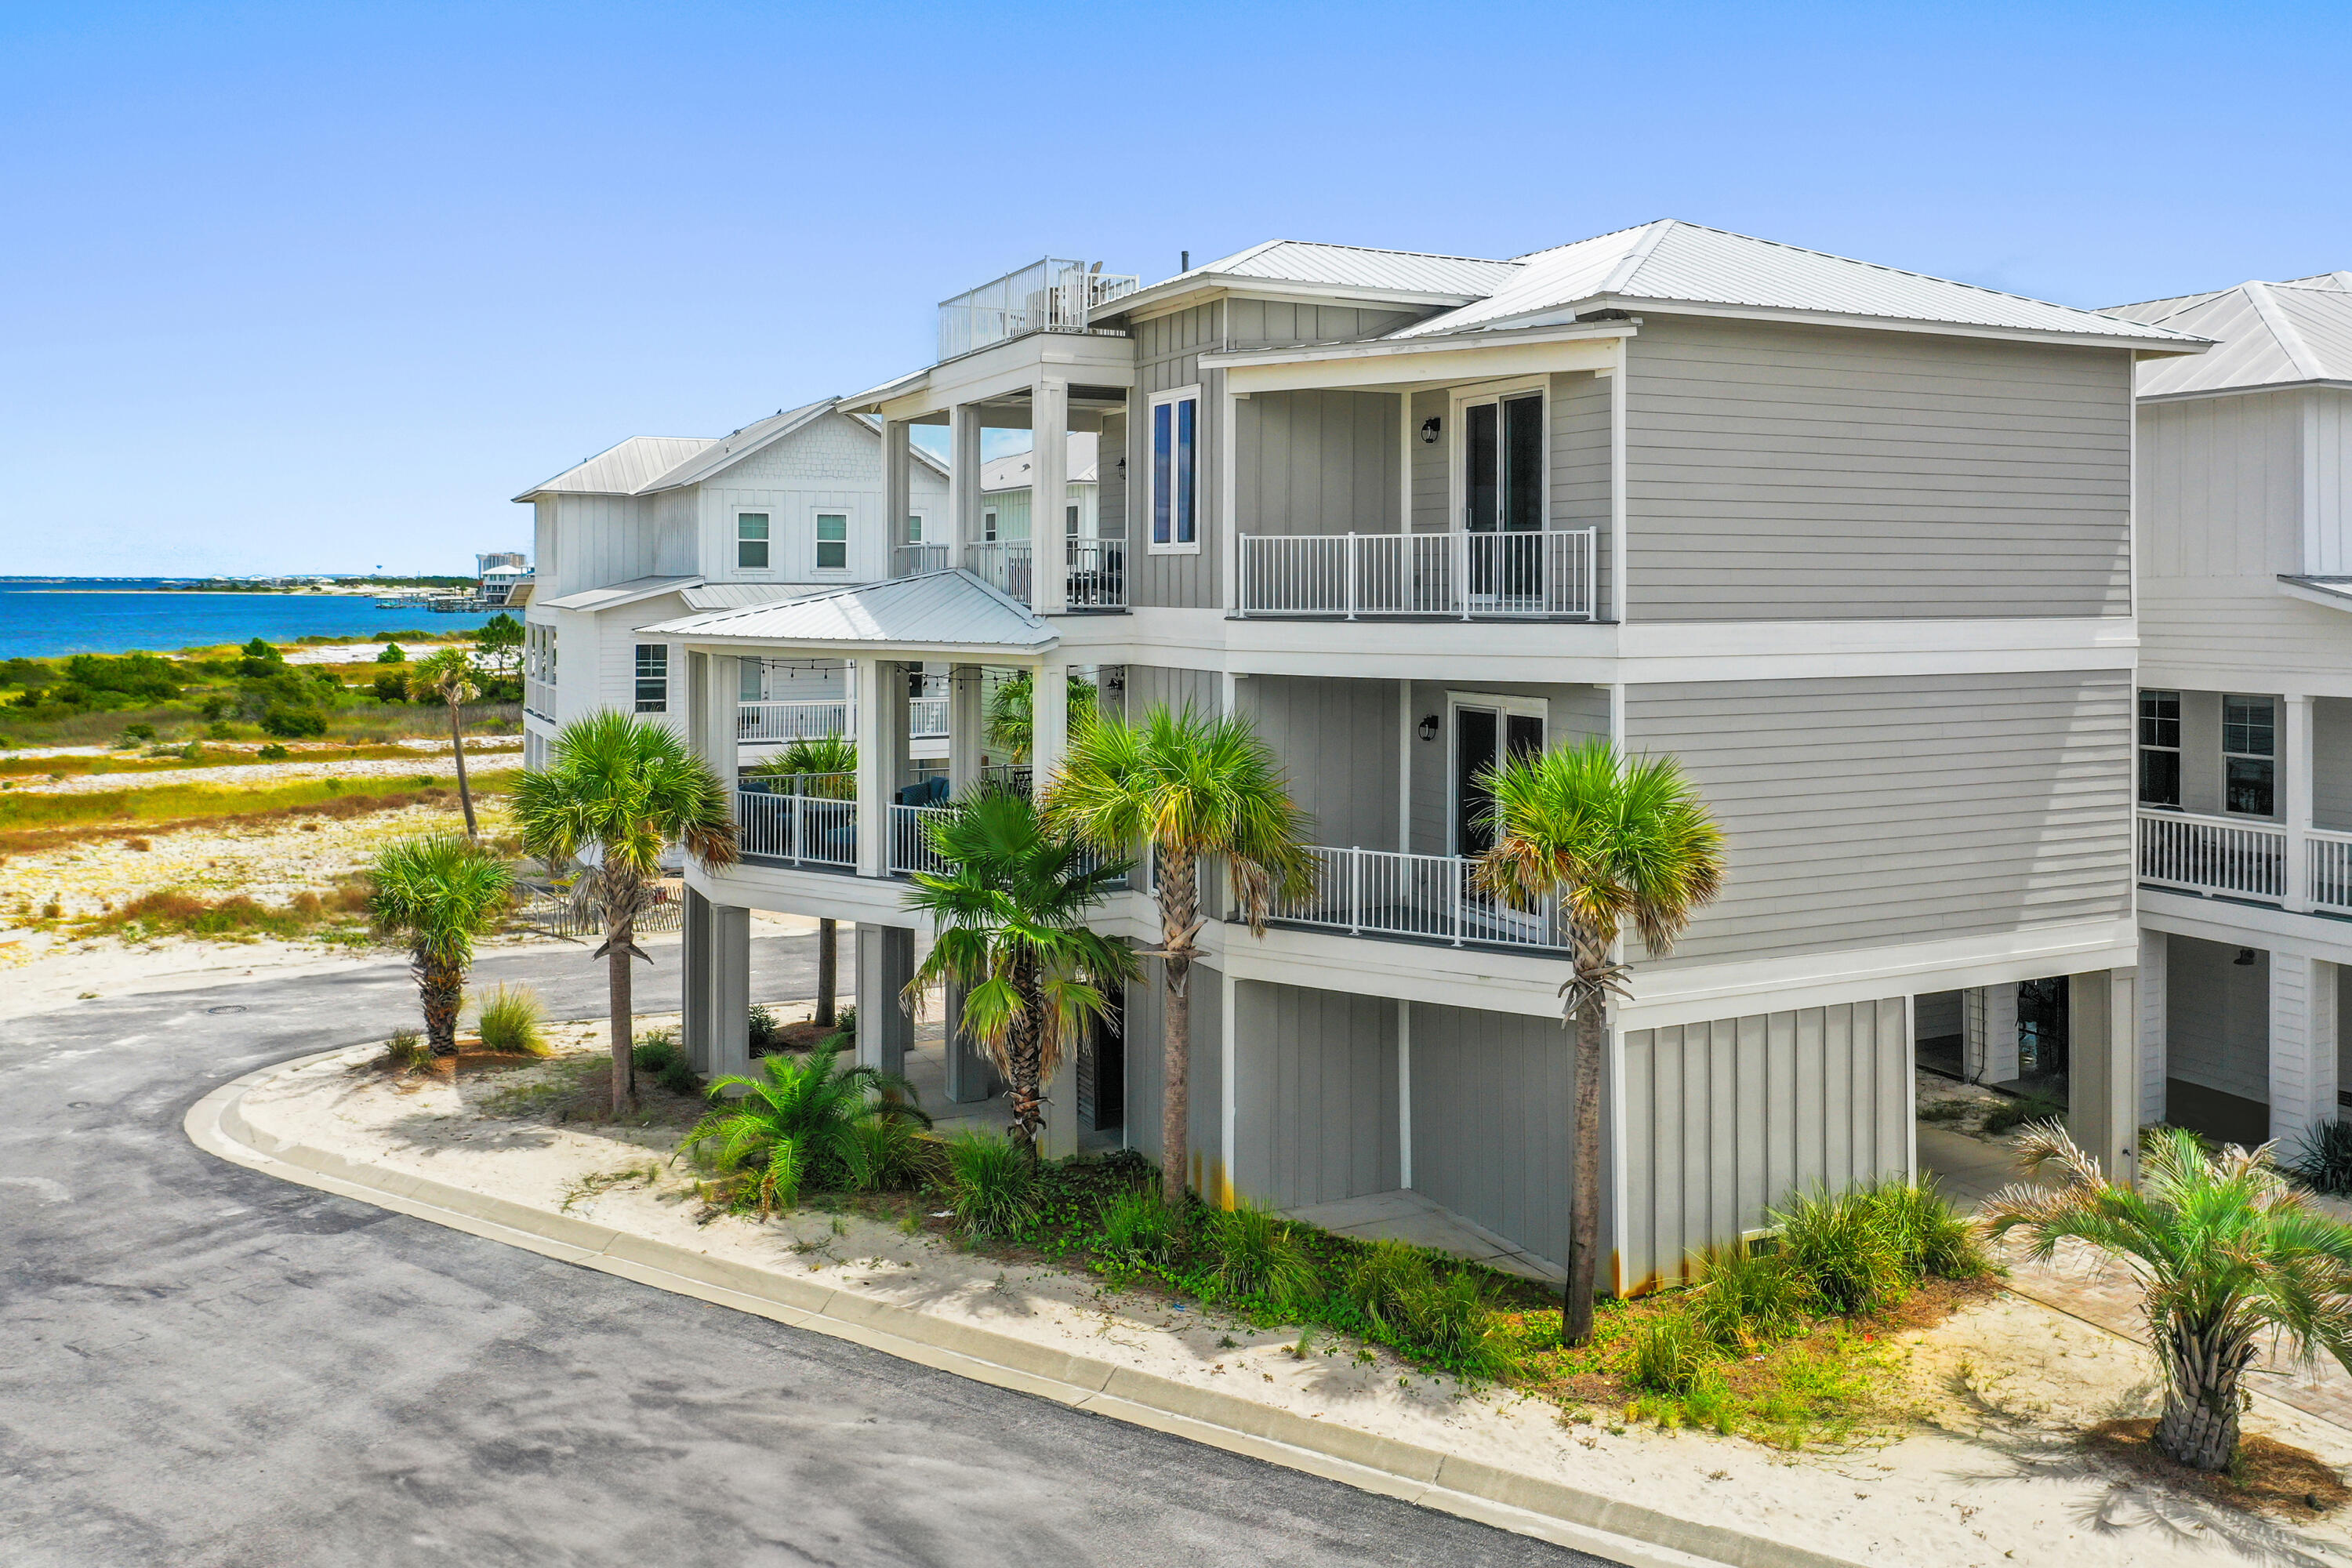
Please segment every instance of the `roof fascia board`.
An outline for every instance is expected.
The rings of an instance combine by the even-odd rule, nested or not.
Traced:
[[[2324,606],[2338,613],[2352,613],[2352,584],[2347,584],[2344,592],[2331,592],[2292,581],[2282,575],[2277,582],[2278,591],[2284,596]]]
[[[1818,325],[1869,330],[2136,351],[2158,357],[2202,353],[2213,346],[2212,341],[2183,335],[2163,341],[2084,331],[2080,333],[1910,319],[1653,299],[1600,297],[1573,302],[1578,310],[1611,308],[1664,315],[1683,315]]]
[[[1508,344],[1609,340],[1637,335],[1640,322],[1637,318],[1619,321],[1548,323],[1527,329],[1507,329],[1265,349],[1203,352],[1199,358],[1204,368],[1239,369],[1264,365],[1297,364],[1348,360],[1407,357],[1432,353],[1458,353]]]
[[[2143,405],[2185,401],[2196,399],[2263,395],[2302,389],[2352,391],[2352,381],[2336,379],[2274,382],[2138,395],[2137,401]]]
[[[957,405],[989,401],[1028,391],[1043,377],[1129,389],[1138,384],[1132,340],[1122,334],[1115,338],[1061,333],[1029,333],[932,368],[924,389],[920,413],[945,410]],[[888,416],[905,417],[899,410],[913,410],[916,399],[895,401]]]
[[[839,405],[845,413],[880,414],[882,403],[902,398],[919,392],[930,374],[929,366],[883,383],[841,400]]]
[[[1612,368],[1617,363],[1621,342],[1634,335],[1626,323],[1609,323],[1615,330],[1603,333],[1436,344],[1416,339],[1398,348],[1418,348],[1421,352],[1394,352],[1344,357],[1225,366],[1228,390],[1237,393],[1361,386],[1394,391],[1397,387],[1454,384],[1512,374],[1552,374]]]
[[[1022,664],[1036,663],[1060,645],[1058,635],[1044,643],[1021,645],[1004,644],[938,643],[908,640],[793,638],[753,636],[728,637],[711,630],[700,630],[685,636],[684,645],[691,651],[733,656],[751,648],[858,654],[879,658],[901,655],[969,662],[976,655]]]
[[[1361,285],[1322,284],[1300,280],[1265,279],[1226,274],[1192,276],[1184,290],[1152,299],[1148,289],[1113,302],[1104,318],[1145,321],[1229,296],[1281,302],[1316,304],[1384,304],[1452,310],[1475,302],[1485,295],[1379,289]]]

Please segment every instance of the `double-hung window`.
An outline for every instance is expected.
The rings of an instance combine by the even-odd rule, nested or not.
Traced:
[[[1149,413],[1150,548],[1156,551],[1197,552],[1199,395],[1196,387],[1154,395]]]
[[[910,514],[906,521],[906,542],[911,545],[923,543],[923,532],[924,520],[920,514]]]
[[[2179,691],[2144,689],[2138,693],[2138,800],[2143,805],[2178,808],[2180,805],[2180,758],[2181,729]]]
[[[739,569],[765,571],[770,567],[770,515],[763,512],[742,512],[737,518],[737,564]]]
[[[663,644],[635,645],[635,710],[640,713],[666,713],[668,679],[667,646]]]
[[[2274,816],[2275,763],[2274,707],[2270,698],[2223,696],[2223,725],[2224,805],[2228,813],[2268,817]]]
[[[815,519],[815,568],[820,571],[844,571],[847,569],[847,542],[848,519],[845,514],[818,513]]]

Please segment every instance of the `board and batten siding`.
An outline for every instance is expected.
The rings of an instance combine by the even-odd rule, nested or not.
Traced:
[[[1557,1019],[1413,1002],[1409,1011],[1413,1190],[1557,1266],[1566,1261],[1573,1147],[1572,1038]]]
[[[2130,614],[2131,373],[2126,353],[1895,332],[1651,316],[1631,342],[1627,407],[1630,618],[1670,621],[1928,617],[2119,616]]]
[[[1192,1028],[1188,1081],[1188,1125],[1195,1190],[1213,1196],[1218,1189],[1205,1183],[1222,1175],[1223,979],[1219,970],[1197,963],[1190,969],[1187,984]],[[1125,1143],[1156,1163],[1161,1161],[1161,1108],[1163,1103],[1164,964],[1160,959],[1144,956],[1140,978],[1128,986],[1126,1017]]]
[[[1384,998],[1245,980],[1235,984],[1235,1186],[1238,1195],[1276,1207],[1289,1208],[1396,1190],[1400,1178],[1399,1078],[1396,1062],[1396,1004]]]
[[[1620,1293],[1633,1294],[1684,1280],[1692,1256],[1769,1225],[1768,1212],[1795,1194],[1822,1187],[1832,1191],[1910,1172],[1913,1105],[1911,1054],[1904,997],[1892,998],[1625,1032],[1622,1048],[1625,1234],[1616,1248]]]
[[[2270,952],[2260,947],[2250,948],[2254,963],[2236,964],[2239,948],[2169,933],[2166,938],[2166,1028],[2165,1064],[2167,1077],[2264,1105],[2270,1104],[2269,1050]]]
[[[1236,509],[1239,531],[1251,534],[1393,533],[1400,531],[1400,400],[1395,395],[1311,390],[1257,394],[1236,405]]]
[[[833,413],[716,473],[699,486],[699,570],[711,580],[818,585],[877,581],[890,575],[889,545],[896,533],[882,514],[882,449],[878,432],[846,416]],[[736,565],[736,518],[745,510],[770,515],[770,568],[746,572]],[[847,566],[839,572],[816,570],[815,517],[821,512],[844,514],[849,517]],[[910,462],[910,507],[943,522],[947,516],[947,481],[928,464]]]
[[[1236,682],[1236,703],[1271,749],[1286,774],[1291,797],[1309,816],[1308,841],[1336,847],[1395,848],[1399,824],[1399,689],[1396,682],[1326,678],[1253,676]]]
[[[1134,323],[1139,383],[1129,403],[1129,464],[1139,495],[1129,566],[1131,605],[1184,608],[1221,607],[1223,600],[1220,475],[1222,459],[1221,405],[1224,376],[1222,371],[1202,372],[1198,356],[1221,346],[1221,317],[1227,301],[1215,301]],[[1150,471],[1149,405],[1152,395],[1197,384],[1201,389],[1196,456],[1196,552],[1151,552],[1148,477]]]
[[[1726,834],[1727,869],[1722,896],[1696,917],[1667,964],[1739,960],[2126,918],[2133,909],[2133,687],[2127,671],[2052,672],[1628,686],[1624,703],[1627,749],[1675,757]]]
[[[1221,674],[1212,670],[1131,664],[1125,668],[1125,710],[1130,721],[1139,721],[1154,708],[1163,706],[1177,713],[1189,707],[1200,714],[1213,716],[1223,712],[1223,689]]]

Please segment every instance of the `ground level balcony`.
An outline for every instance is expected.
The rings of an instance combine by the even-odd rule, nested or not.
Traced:
[[[2163,809],[2140,808],[2137,827],[2137,876],[2143,885],[2352,917],[2352,833],[2312,829],[2295,833],[2280,825]]]
[[[1570,531],[1251,534],[1240,535],[1236,613],[1243,617],[1591,619],[1595,616],[1597,529]]]

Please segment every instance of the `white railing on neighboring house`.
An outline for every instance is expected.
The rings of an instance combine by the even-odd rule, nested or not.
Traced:
[[[2336,913],[2352,913],[2352,833],[2317,830],[2306,835],[2309,900],[2315,908]]]
[[[1238,614],[1251,616],[1592,618],[1595,612],[1597,529],[1538,532],[1357,533],[1302,535],[1242,534]]]
[[[845,734],[849,727],[849,709],[845,700],[746,701],[739,703],[738,741],[751,742],[778,742]]]
[[[551,721],[555,720],[556,686],[555,682],[527,677],[524,683],[524,707],[527,712]]]
[[[1027,540],[973,542],[964,547],[964,568],[983,582],[1024,605],[1032,604],[1032,545]]]
[[[912,738],[939,738],[948,735],[949,717],[949,700],[943,696],[909,699],[909,733]]]
[[[947,862],[932,845],[929,825],[952,814],[951,806],[912,806],[893,804],[888,809],[890,838],[887,870],[894,874],[928,873],[936,875],[944,871]]]
[[[746,858],[832,868],[855,868],[856,838],[856,801],[829,795],[772,792],[746,787],[737,792],[738,847]]]
[[[902,578],[947,570],[949,552],[946,544],[927,544],[918,543],[895,545],[893,552],[893,576]]]
[[[1520,910],[1478,889],[1474,882],[1475,861],[1454,857],[1317,847],[1310,849],[1314,868],[1313,890],[1301,899],[1275,900],[1272,917],[1282,921],[1345,931],[1354,934],[1546,949],[1564,948],[1567,937],[1554,900],[1535,910]]]
[[[1124,538],[1069,538],[1065,541],[1068,609],[1121,609],[1128,604],[1125,574],[1126,551]]]
[[[2144,882],[2199,891],[2268,900],[2284,900],[2287,890],[2287,833],[2278,826],[2170,811],[2143,809],[2138,812],[2138,877]]]

